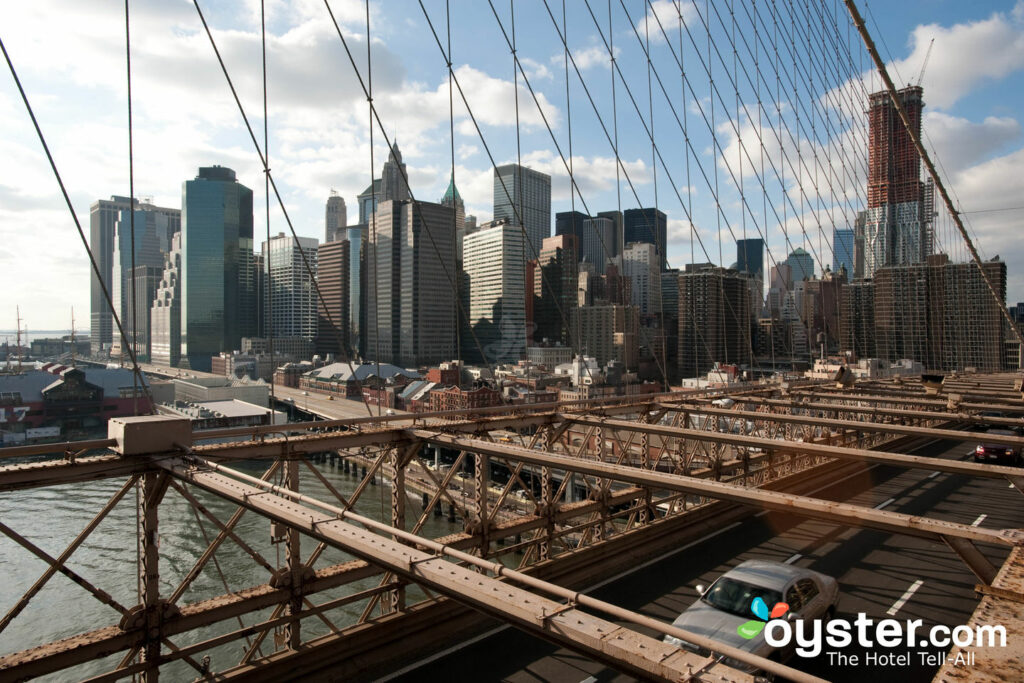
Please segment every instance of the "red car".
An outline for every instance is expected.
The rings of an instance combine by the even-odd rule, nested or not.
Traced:
[[[994,444],[981,442],[974,450],[974,462],[992,464],[1018,466],[1022,465],[1022,456],[1019,448],[1002,444]],[[986,433],[1008,436],[1018,436],[1015,432],[1003,429],[991,429]]]

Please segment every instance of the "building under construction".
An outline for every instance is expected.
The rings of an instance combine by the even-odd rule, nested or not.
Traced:
[[[932,221],[932,186],[921,182],[921,160],[908,129],[904,124],[888,92],[884,91],[869,95],[869,132],[867,206],[863,222],[856,226],[863,233],[855,238],[863,250],[863,276],[871,278],[879,268],[920,263],[933,252]],[[923,105],[923,89],[918,86],[909,86],[897,92],[915,136],[920,138]]]
[[[995,287],[1000,301],[994,299],[976,263],[954,264],[943,254],[930,255],[925,264],[880,268],[874,276],[874,337],[878,357],[892,361],[907,358],[919,361],[928,369],[947,371],[971,367],[986,371],[1002,369],[1004,357],[1004,330],[1000,308],[1006,299],[1006,264],[1000,260],[984,262],[985,274]]]

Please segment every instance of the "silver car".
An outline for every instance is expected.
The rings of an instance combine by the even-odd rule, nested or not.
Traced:
[[[829,619],[835,614],[838,603],[838,585],[835,579],[811,570],[782,563],[749,559],[723,575],[706,590],[701,586],[696,587],[701,597],[675,619],[672,625],[763,657],[784,661],[793,654],[791,649],[781,653],[765,642],[762,624],[772,618],[801,619],[806,620]],[[703,655],[709,654],[705,649],[667,635],[665,641]],[[752,673],[755,667],[727,659],[726,664]]]

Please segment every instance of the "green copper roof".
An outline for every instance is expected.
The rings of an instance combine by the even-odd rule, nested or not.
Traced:
[[[452,174],[449,185],[441,200],[442,204],[461,202],[463,201],[454,183],[454,174]]]

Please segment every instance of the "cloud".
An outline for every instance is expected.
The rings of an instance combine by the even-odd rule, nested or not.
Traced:
[[[994,153],[1004,149],[1011,143],[1019,140],[1021,133],[1021,125],[1014,118],[989,116],[979,123],[972,122],[965,118],[952,116],[938,112],[929,112],[924,116],[923,127],[927,134],[925,141],[934,149],[934,153],[941,162],[944,169],[955,172],[982,161]]]

